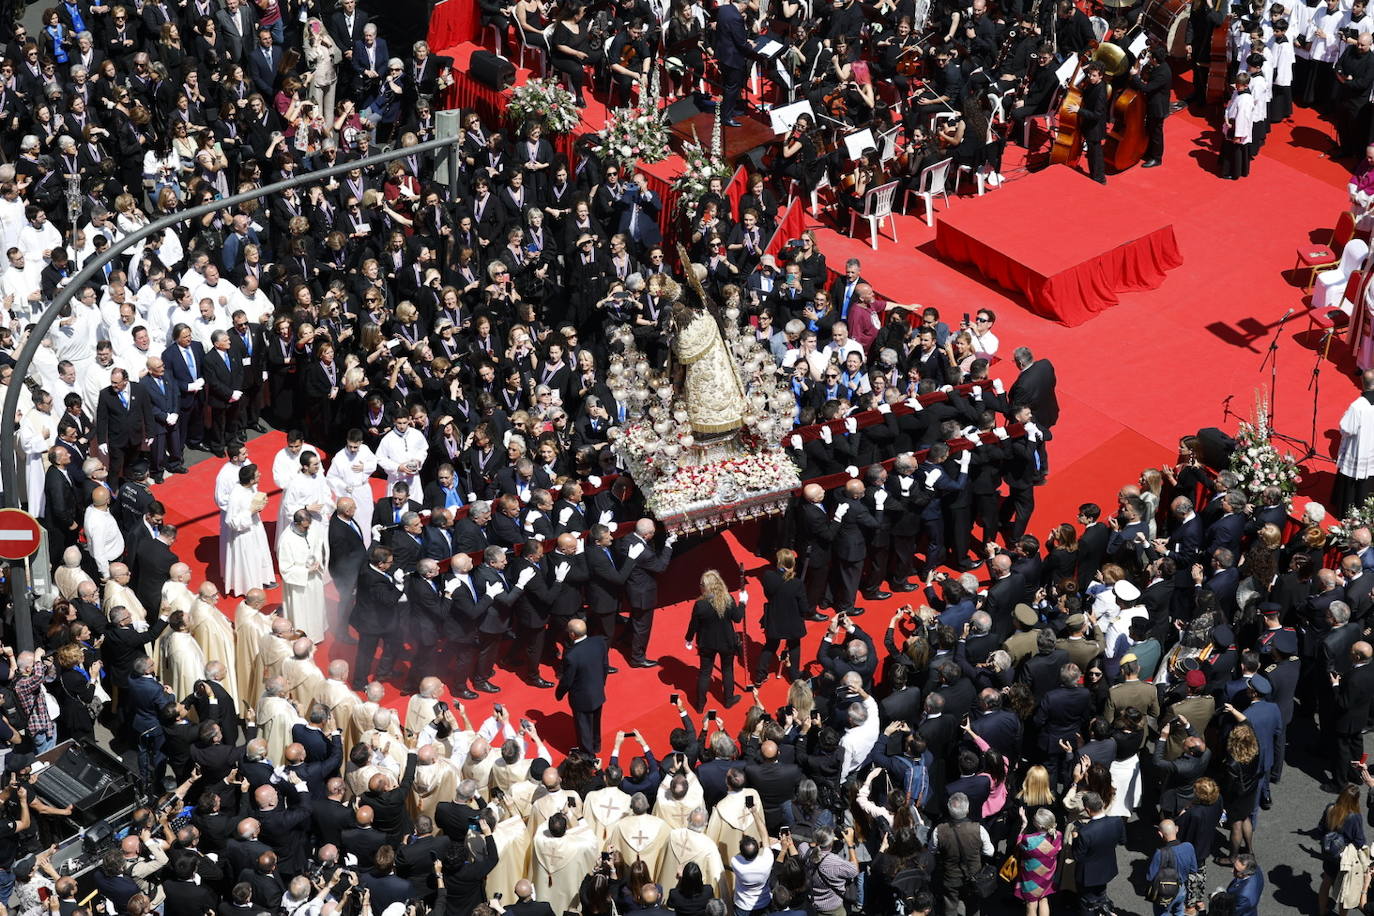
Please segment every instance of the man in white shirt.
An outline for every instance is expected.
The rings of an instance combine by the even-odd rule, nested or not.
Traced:
[[[876,701],[863,690],[861,675],[851,670],[844,675],[843,684],[851,696],[858,697],[860,702],[850,703],[846,712],[848,727],[841,739],[843,758],[841,781],[846,779],[866,762],[880,734],[879,711]]]
[[[799,360],[804,360],[807,364],[810,377],[814,381],[820,381],[828,364],[828,358],[817,349],[817,336],[814,332],[807,330],[801,334],[798,347],[785,353],[781,365],[790,371]]]
[[[832,361],[842,366],[851,352],[858,354],[861,360],[866,358],[862,345],[850,338],[847,324],[843,321],[836,321],[831,328],[831,342],[824,347],[823,355],[827,363]]]
[[[203,345],[208,353],[211,348],[211,338],[215,331],[228,330],[230,323],[227,313],[209,296],[193,296],[191,296],[196,303],[197,315],[190,321],[193,337]]]
[[[110,493],[107,488],[102,487],[93,491],[91,504],[84,512],[83,525],[87,538],[88,548],[102,577],[108,578],[110,563],[116,560],[123,554],[125,546],[124,538],[118,524],[109,511]]]
[[[740,852],[730,859],[730,868],[734,876],[735,888],[733,898],[735,913],[750,913],[765,908],[771,901],[769,880],[774,862],[774,855],[771,849],[763,846],[752,836],[745,836],[740,842]]]
[[[387,473],[387,490],[392,490],[397,482],[405,482],[413,492],[420,492],[422,487],[418,474],[427,457],[428,446],[423,434],[412,428],[409,415],[402,412],[394,418],[392,430],[381,438],[376,452],[377,464]]]
[[[980,308],[974,316],[973,323],[962,328],[969,333],[973,341],[973,353],[989,357],[996,355],[999,344],[998,338],[992,331],[996,318],[995,313],[985,308]]]

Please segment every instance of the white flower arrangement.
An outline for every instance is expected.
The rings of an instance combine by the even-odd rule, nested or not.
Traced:
[[[601,135],[601,144],[598,151],[603,158],[618,161],[624,167],[632,166],[634,162],[655,163],[664,160],[670,155],[669,130],[662,118],[656,111],[647,112],[638,108],[621,108],[611,111]]]
[[[572,93],[554,80],[535,78],[512,90],[507,105],[507,112],[510,123],[517,128],[529,119],[541,120],[553,133],[570,133],[581,124],[581,116]]]
[[[1230,469],[1239,477],[1239,487],[1253,499],[1258,498],[1266,487],[1274,486],[1281,490],[1287,502],[1294,494],[1301,479],[1296,457],[1290,452],[1281,453],[1271,442],[1267,404],[1262,395],[1257,395],[1253,422],[1240,422],[1236,438],[1236,448],[1231,459]]]
[[[1363,527],[1374,528],[1374,496],[1370,496],[1364,503],[1349,508],[1345,517],[1336,525],[1330,525],[1328,530],[1338,546],[1349,547],[1353,544],[1353,532],[1357,529]]]

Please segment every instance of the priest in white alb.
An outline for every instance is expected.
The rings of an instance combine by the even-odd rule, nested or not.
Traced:
[[[261,651],[260,646],[261,638],[271,632],[272,616],[263,612],[266,602],[265,592],[259,588],[250,590],[236,608],[234,614],[235,670],[238,689],[235,696],[241,707],[250,707],[257,703],[263,679],[260,661]]]
[[[697,807],[690,812],[685,825],[670,831],[662,864],[656,879],[666,894],[678,885],[683,867],[690,862],[695,862],[701,870],[704,886],[712,888],[718,896],[723,892],[720,884],[724,869],[720,853],[715,844],[705,833],[709,818],[704,807]]]
[[[299,707],[307,712],[323,691],[325,680],[323,673],[314,661],[314,642],[308,637],[300,637],[292,643],[292,655],[282,663],[282,676],[287,686],[287,695],[296,702]]]
[[[110,563],[110,577],[105,584],[101,601],[102,607],[107,616],[113,608],[123,606],[130,612],[135,628],[141,632],[147,629],[146,612],[130,585],[131,575],[128,566],[121,562]]]
[[[302,507],[295,510],[292,523],[279,534],[277,545],[277,559],[284,587],[283,594],[284,611],[289,619],[315,643],[323,641],[326,628],[326,602],[324,589],[326,564],[325,523],[315,521],[310,508]]]
[[[297,510],[304,508],[308,510],[313,520],[326,526],[335,508],[336,499],[325,475],[318,454],[306,449],[301,456],[301,467],[299,473],[292,478],[283,492],[281,517],[285,520],[293,519]],[[281,525],[278,530],[283,530],[286,525]]]
[[[218,545],[220,566],[222,571],[225,567],[228,539],[224,536],[230,499],[239,484],[239,472],[248,462],[249,453],[246,445],[241,443],[228,446],[228,459],[217,472],[215,486],[215,501],[219,511],[221,534]]]
[[[36,399],[32,410],[26,412],[18,425],[18,436],[19,446],[25,456],[25,470],[28,498],[27,508],[30,514],[41,517],[44,509],[44,488],[48,450],[55,444],[57,436],[57,419],[53,414],[53,397],[44,390]]]
[[[409,414],[402,412],[395,416],[392,429],[382,436],[376,451],[377,464],[387,475],[387,491],[391,492],[397,482],[405,482],[414,493],[420,493],[422,488],[419,473],[428,455],[428,443],[423,433],[411,427]]]
[[[203,677],[206,658],[191,634],[186,613],[177,609],[169,615],[167,628],[159,638],[157,658],[159,679],[171,689],[174,697],[183,698],[192,695],[196,682]]]
[[[301,455],[308,450],[318,455],[324,454],[305,443],[302,433],[297,430],[288,430],[286,445],[274,455],[272,467],[273,480],[276,487],[284,495],[291,483],[301,471]],[[278,518],[278,532],[287,526],[290,516],[285,510],[285,500],[279,505]]]
[[[207,582],[200,586],[189,613],[190,632],[203,652],[207,662],[221,662],[225,674],[220,683],[232,698],[239,696],[236,662],[236,645],[234,628],[228,619],[218,608],[219,594],[213,583]]]
[[[371,535],[371,522],[375,498],[371,486],[370,479],[377,466],[377,458],[370,448],[363,443],[361,432],[353,429],[344,448],[333,456],[326,477],[335,496],[335,502],[344,497],[353,498],[356,508],[354,518],[360,529],[365,545],[370,545]]]
[[[255,708],[260,736],[267,742],[269,759],[275,766],[283,763],[285,747],[292,743],[292,728],[303,721],[296,706],[287,695],[287,684],[283,677],[268,677],[264,683],[262,697]]]
[[[255,465],[249,464],[239,470],[239,483],[231,493],[220,536],[226,543],[223,575],[226,594],[244,595],[252,588],[276,585],[271,552],[261,517],[268,498],[258,490],[259,472]]]
[[[1360,374],[1362,393],[1350,404],[1340,421],[1341,438],[1336,465],[1336,474],[1331,507],[1337,518],[1344,518],[1349,509],[1360,507],[1374,491],[1374,369],[1366,369]]]
[[[531,872],[538,898],[551,906],[554,913],[562,913],[578,903],[580,890],[583,880],[595,868],[601,845],[592,829],[587,824],[569,823],[569,814],[560,811],[553,815],[534,835]]]

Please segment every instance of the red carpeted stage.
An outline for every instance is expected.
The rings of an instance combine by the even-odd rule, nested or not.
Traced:
[[[939,254],[952,261],[972,264],[990,281],[1024,294],[1033,313],[1071,327],[1118,303],[1118,293],[1159,288],[1167,272],[1183,264],[1171,220],[1141,196],[1097,183],[1068,166],[1053,166],[1027,181],[1020,181],[962,206],[947,208],[938,218],[935,238]],[[1063,219],[1072,220],[1068,226],[1055,226]],[[1051,243],[1047,232],[1057,228],[1054,237]],[[1071,213],[1065,205],[1073,201]]]

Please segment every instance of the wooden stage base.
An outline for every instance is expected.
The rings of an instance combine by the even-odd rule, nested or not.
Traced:
[[[775,141],[776,137],[768,120],[755,115],[741,113],[736,117],[741,123],[740,127],[722,126],[723,153],[725,161],[732,166],[737,166],[751,151]],[[684,144],[692,141],[695,137],[703,147],[709,148],[714,122],[714,113],[700,113],[673,124],[670,129],[673,136],[673,148],[680,153]]]

